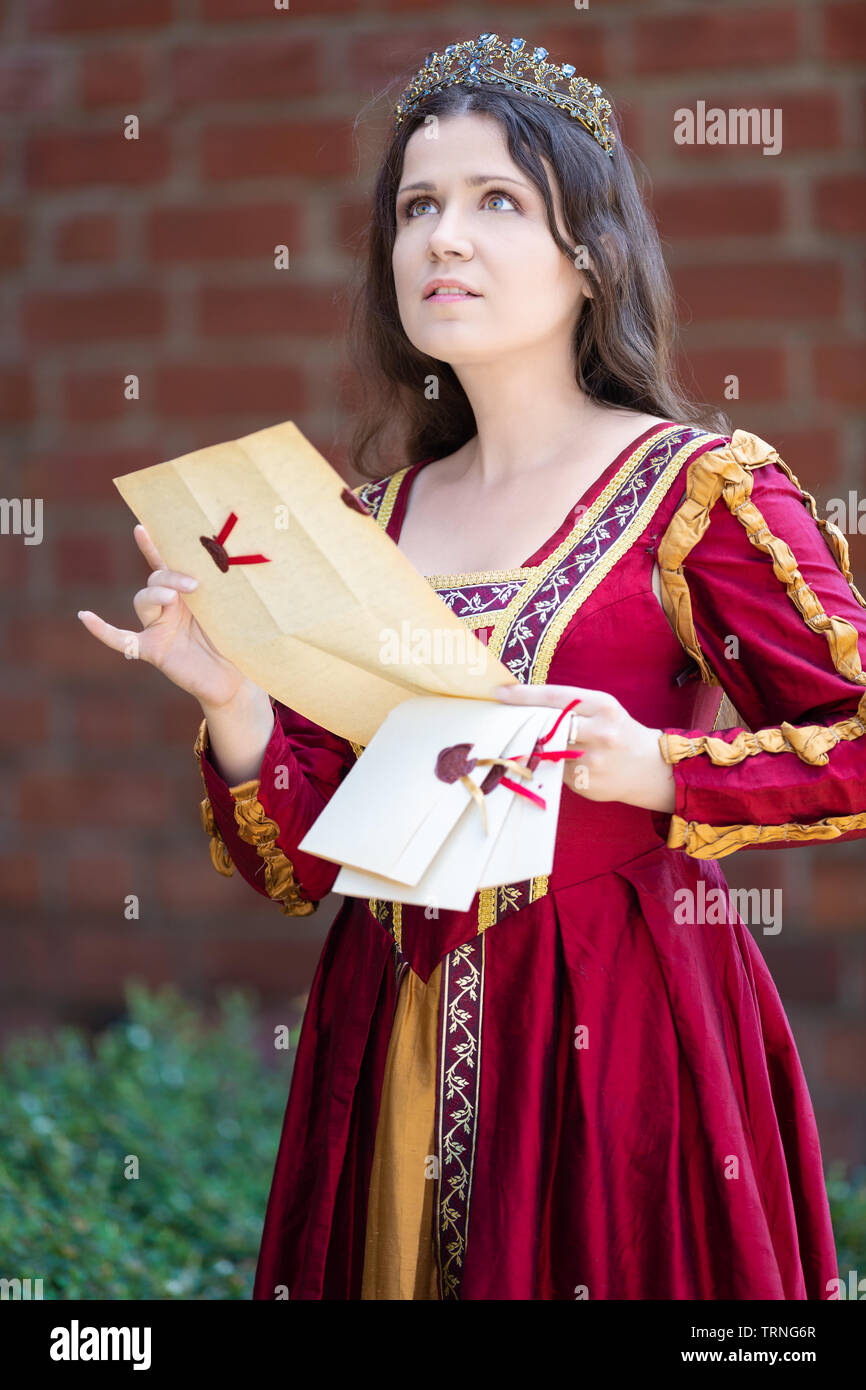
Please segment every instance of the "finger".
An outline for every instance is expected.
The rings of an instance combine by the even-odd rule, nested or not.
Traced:
[[[147,627],[161,616],[163,609],[167,606],[178,602],[178,592],[176,588],[168,586],[149,585],[138,591],[133,598],[133,603],[136,614],[143,627]]]
[[[161,556],[143,524],[139,523],[134,527],[133,534],[139,549],[150,564],[153,570],[165,567],[165,562]]]
[[[126,655],[138,657],[139,653],[139,634],[128,630],[120,629],[106,622],[90,610],[80,610],[77,616],[89,632],[111,649],[122,652]]]
[[[196,578],[183,572],[162,568],[154,571],[148,576],[148,585],[155,585],[190,592],[199,586]]]
[[[575,710],[582,715],[590,716],[609,706],[611,698],[607,692],[573,686],[523,683],[496,687],[495,696],[502,701],[530,705],[550,705],[557,708],[564,708],[576,700]]]

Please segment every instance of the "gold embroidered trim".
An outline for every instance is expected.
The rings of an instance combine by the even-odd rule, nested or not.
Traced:
[[[851,815],[827,817],[812,824],[710,826],[696,822],[688,822],[676,815],[672,816],[667,843],[668,847],[683,850],[692,857],[703,859],[720,859],[744,847],[758,843],[769,843],[782,841],[795,842],[813,839],[829,841],[851,831],[866,828],[866,811]]]
[[[825,613],[815,592],[806,584],[787,543],[771,533],[761,512],[751,499],[753,469],[777,461],[799,489],[799,483],[773,447],[755,435],[737,429],[729,446],[712,450],[693,461],[688,470],[686,498],[673,517],[659,546],[658,559],[664,609],[682,645],[699,665],[706,683],[720,684],[699,648],[682,562],[707,529],[711,509],[720,496],[745,528],[751,543],[772,558],[774,572],[811,631],[825,635],[836,671],[855,684],[866,686],[866,676],[859,657],[857,629],[846,620]],[[706,734],[694,740],[678,734],[662,735],[659,741],[663,757],[669,765],[705,752],[715,765],[730,766],[761,752],[794,752],[805,764],[826,765],[829,750],[841,740],[851,740],[866,733],[866,689],[854,714],[832,725],[795,726],[785,721],[777,728],[741,732],[730,744]],[[829,546],[860,604],[864,603],[850,576],[847,541],[829,522],[823,530]],[[802,493],[810,499],[813,517],[818,521],[812,496]]]
[[[276,842],[279,832],[279,825],[267,816],[261,803],[258,799],[259,779],[254,778],[229,787],[234,803],[234,815],[240,837],[246,842],[253,845],[265,864],[265,886],[269,896],[280,904],[281,911],[286,915],[296,916],[311,915],[319,904],[302,897],[300,888],[295,878],[293,865]],[[232,872],[234,868],[227,848],[216,826],[210,799],[206,797],[207,813],[202,802],[203,825],[211,834],[211,858],[218,870],[225,873],[219,866],[218,858],[222,859],[223,852]],[[200,755],[208,746],[206,719],[202,719],[195,745],[196,754]],[[213,849],[217,838],[222,849]]]
[[[209,835],[209,846],[211,861],[215,869],[224,876],[232,876],[235,867],[228,849],[216,824],[212,805],[209,797],[201,763],[201,754],[207,746],[207,733],[206,720],[203,717],[194,744],[194,752],[206,794],[200,804],[201,821],[203,829]]]

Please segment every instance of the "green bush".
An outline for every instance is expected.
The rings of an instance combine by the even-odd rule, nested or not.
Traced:
[[[154,993],[134,983],[126,991],[127,1017],[93,1039],[73,1028],[11,1039],[0,1061],[0,1277],[42,1279],[45,1299],[249,1299],[299,1026],[295,1020],[289,1051],[275,1051],[277,1066],[265,1066],[255,1042],[255,1002],[238,990],[219,999],[219,1025],[207,1028],[200,1010],[169,987]],[[838,1165],[828,1174],[828,1190],[843,1282],[852,1268],[866,1278],[866,1169],[847,1178]],[[138,1157],[139,1177],[125,1177],[126,1155]]]
[[[236,991],[219,999],[219,1026],[206,1028],[200,1011],[171,988],[153,994],[133,982],[126,991],[127,1017],[93,1039],[74,1028],[11,1038],[0,1061],[0,1277],[42,1279],[44,1299],[250,1299],[262,1226],[299,1028],[294,1027],[289,1050],[275,1050],[278,1066],[264,1065],[255,1043],[255,1010],[250,997]],[[125,1177],[126,1155],[138,1157],[139,1177]]]

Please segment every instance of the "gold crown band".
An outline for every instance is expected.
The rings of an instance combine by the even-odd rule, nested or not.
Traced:
[[[552,103],[581,123],[594,137],[611,158],[616,140],[610,126],[611,104],[604,97],[601,88],[577,73],[572,64],[547,64],[548,51],[540,46],[524,54],[524,38],[512,38],[507,46],[493,33],[483,33],[476,39],[448,45],[443,53],[431,52],[402,94],[395,110],[395,132],[405,117],[429,95],[453,84],[500,83]],[[559,91],[554,83],[567,81],[567,91]]]

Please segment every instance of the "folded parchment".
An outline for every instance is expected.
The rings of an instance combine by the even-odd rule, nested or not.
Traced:
[[[445,695],[489,700],[496,685],[516,683],[514,677],[445,604],[368,513],[337,473],[290,421],[113,479],[118,491],[148,531],[168,567],[194,575],[200,586],[182,598],[215,647],[250,679],[286,705],[340,736],[366,746],[390,710],[411,695]]]

